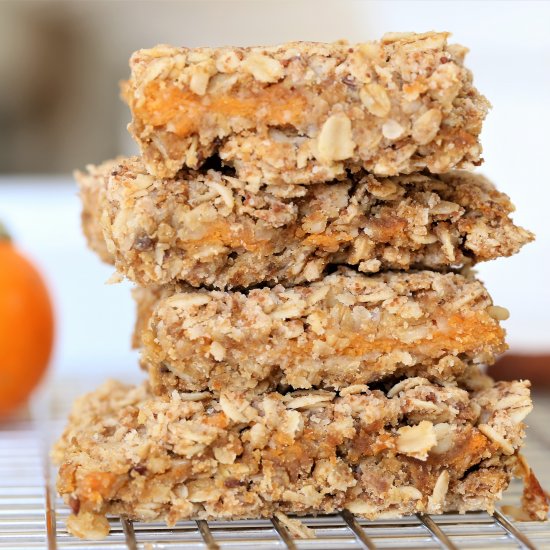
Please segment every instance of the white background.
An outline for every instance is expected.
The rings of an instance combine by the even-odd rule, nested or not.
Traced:
[[[449,30],[454,40],[472,49],[466,63],[474,72],[476,85],[494,105],[485,125],[482,137],[486,162],[480,170],[511,196],[517,207],[516,221],[537,233],[537,242],[526,247],[519,256],[482,265],[479,270],[497,304],[510,308],[512,316],[506,324],[512,349],[527,352],[550,351],[550,227],[550,183],[548,164],[550,157],[550,2],[395,2],[261,2],[172,2],[159,4],[157,18],[144,13],[132,25],[120,26],[120,21],[131,2],[120,2],[109,18],[89,5],[91,19],[94,15],[111,40],[122,40],[127,51],[161,42],[185,45],[257,44],[299,39],[325,41],[343,38],[358,42],[380,37],[385,31]],[[55,375],[108,374],[136,377],[138,359],[128,348],[134,313],[127,285],[104,285],[112,271],[86,250],[79,226],[79,206],[75,187],[68,176],[31,178],[0,176],[0,217],[9,226],[21,248],[39,264],[45,274],[56,302],[58,338],[53,365]],[[124,153],[134,152],[121,120],[119,150]],[[112,94],[118,94],[116,81],[112,82]]]

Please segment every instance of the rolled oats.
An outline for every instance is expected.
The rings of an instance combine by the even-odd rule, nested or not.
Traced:
[[[382,118],[387,116],[391,109],[391,101],[384,87],[377,83],[373,82],[365,85],[360,92],[360,99],[370,113],[378,117]]]
[[[424,145],[432,141],[435,137],[438,134],[443,116],[439,109],[430,109],[424,113],[414,121],[412,128],[412,136],[415,141],[421,145]]]
[[[432,423],[428,421],[422,421],[414,426],[407,426],[399,428],[396,444],[396,448],[398,452],[408,455],[423,461],[427,459],[428,453],[437,443],[435,431]]]
[[[432,495],[428,498],[427,513],[434,514],[440,513],[444,508],[445,502],[445,498],[449,488],[449,484],[450,476],[448,471],[444,470],[440,474],[435,484]]]
[[[251,74],[257,80],[264,83],[274,83],[281,79],[284,75],[284,69],[280,62],[276,59],[267,55],[258,53],[253,53],[248,55],[241,65],[243,69]]]
[[[341,113],[330,116],[323,125],[320,132],[317,145],[319,154],[319,159],[324,162],[328,162],[344,160],[350,158],[353,154],[355,146],[352,135],[352,127],[350,119],[345,114]]]

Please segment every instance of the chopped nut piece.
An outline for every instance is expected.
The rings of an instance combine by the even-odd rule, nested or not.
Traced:
[[[347,508],[351,513],[356,515],[369,517],[375,515],[377,511],[377,508],[375,504],[367,501],[358,499],[353,501],[349,502]]]
[[[239,402],[236,400],[236,396],[226,393],[222,393],[220,396],[219,401],[221,409],[230,420],[237,423],[241,422],[245,422],[248,420],[247,415],[248,404],[245,402]]]
[[[233,209],[235,202],[232,191],[227,187],[217,182],[212,182],[211,185],[220,195],[229,209]]]
[[[200,96],[204,96],[208,88],[210,77],[217,71],[210,60],[207,60],[194,66],[189,82],[189,87],[192,92]]]
[[[436,434],[437,441],[437,445],[431,449],[431,452],[437,454],[441,454],[446,452],[450,449],[454,442],[454,438],[455,434],[452,427],[449,423],[439,423],[434,425],[434,429]]]
[[[235,452],[222,447],[213,447],[213,453],[216,460],[222,464],[233,464],[236,458],[236,454]]]
[[[155,181],[153,177],[145,174],[140,173],[135,175],[135,177],[132,183],[133,189],[141,191],[145,190],[153,185]]]

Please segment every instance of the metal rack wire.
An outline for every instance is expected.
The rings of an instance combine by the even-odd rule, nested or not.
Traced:
[[[81,541],[66,532],[65,522],[70,511],[55,494],[52,481],[52,468],[45,452],[51,441],[44,423],[25,422],[0,431],[0,549],[110,549],[148,550],[175,549],[290,549],[326,550],[337,549],[411,549],[415,548],[474,549],[498,549],[513,548],[550,550],[550,524],[537,522],[516,523],[498,510],[491,516],[485,513],[451,514],[440,516],[419,515],[397,520],[364,521],[346,511],[339,515],[300,518],[304,524],[314,530],[316,539],[295,539],[285,526],[275,518],[269,520],[180,522],[173,529],[159,523],[133,523],[125,519],[111,518],[111,533],[104,541]],[[528,437],[528,458],[533,468],[538,471],[543,483],[550,481],[550,475],[546,472],[550,454],[550,443],[540,423],[539,429],[535,424]],[[507,493],[503,503],[518,503],[520,496],[520,483],[513,483]]]

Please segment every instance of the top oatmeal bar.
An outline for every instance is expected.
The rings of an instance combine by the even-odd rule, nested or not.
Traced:
[[[466,47],[447,44],[448,33],[386,34],[380,41],[357,44],[296,42],[270,47],[237,48],[179,48],[163,45],[136,52],[131,59],[131,77],[123,86],[123,96],[132,111],[130,130],[140,147],[149,173],[162,177],[173,177],[182,167],[199,168],[207,158],[216,155],[236,169],[238,177],[249,182],[298,183],[303,184],[324,182],[343,175],[346,169],[364,168],[378,175],[394,175],[427,169],[434,173],[443,173],[457,167],[469,168],[480,163],[481,148],[477,138],[490,103],[472,86],[472,74],[463,65]]]

